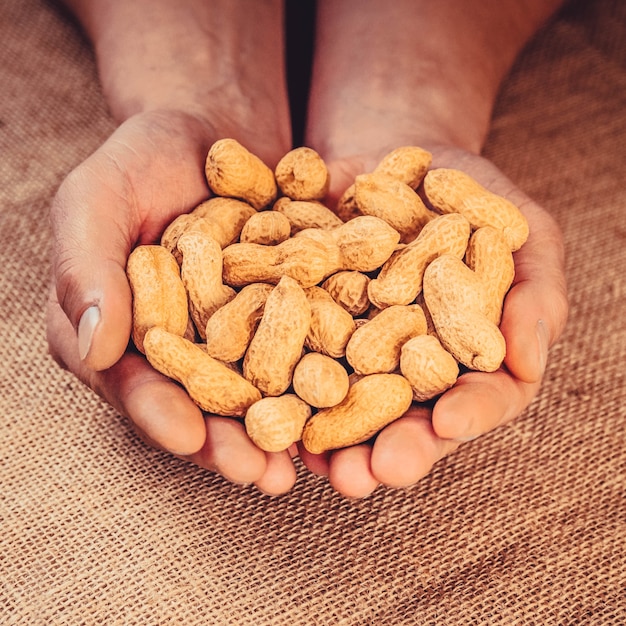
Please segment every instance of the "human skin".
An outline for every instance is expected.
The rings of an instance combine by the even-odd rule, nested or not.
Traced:
[[[139,355],[126,349],[130,332],[131,295],[123,268],[130,251],[136,244],[154,241],[175,216],[190,209],[209,194],[202,175],[204,158],[211,143],[219,137],[235,137],[272,166],[292,146],[283,62],[282,3],[189,0],[174,7],[166,0],[112,1],[76,0],[68,2],[94,44],[105,97],[120,127],[105,144],[66,178],[53,204],[54,270],[48,317],[48,335],[52,355],[124,415],[147,441],[237,482],[251,482],[268,494],[288,492],[296,478],[290,452],[268,454],[253,446],[238,421],[202,415],[180,387],[153,371]],[[418,145],[433,151],[434,165],[461,168],[520,206],[530,222],[531,237],[515,255],[516,281],[506,300],[501,327],[508,343],[505,367],[493,374],[467,373],[438,400],[432,412],[415,408],[381,432],[375,442],[316,456],[299,449],[302,460],[313,472],[326,475],[335,489],[348,497],[364,497],[381,484],[396,487],[412,485],[464,440],[483,434],[520,414],[538,392],[550,345],[558,338],[567,317],[562,241],[555,221],[479,154],[488,131],[492,108],[501,82],[522,46],[561,3],[554,0],[491,0],[471,5],[463,0],[394,0],[322,0],[319,4],[317,42],[305,142],[323,155],[331,172],[331,201],[336,199],[358,173],[371,170],[383,154],[400,145]]]

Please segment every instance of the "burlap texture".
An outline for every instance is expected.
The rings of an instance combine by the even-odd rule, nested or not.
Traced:
[[[44,332],[44,310],[49,258],[48,206],[58,183],[113,130],[99,91],[91,52],[71,23],[44,0],[3,0],[0,19],[0,625],[102,624],[337,625],[626,624],[626,451],[625,447],[626,269],[626,4],[619,0],[577,1],[534,39],[509,78],[499,100],[486,153],[526,192],[550,209],[562,225],[567,245],[572,314],[565,334],[553,351],[541,395],[516,422],[467,445],[440,462],[427,478],[409,490],[379,490],[363,501],[349,501],[334,493],[325,481],[301,469],[295,490],[281,498],[266,497],[146,447],[115,412],[48,358]]]

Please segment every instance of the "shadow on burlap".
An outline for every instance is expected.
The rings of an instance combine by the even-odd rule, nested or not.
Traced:
[[[60,180],[114,129],[103,105],[90,50],[69,22],[43,0],[6,0],[0,10],[0,268],[0,624],[218,624],[290,626],[298,624],[501,624],[626,624],[626,452],[624,447],[626,332],[626,220],[626,10],[620,1],[574,2],[531,43],[506,84],[499,100],[486,152],[513,181],[557,216],[565,234],[571,301],[570,322],[560,342],[554,347],[542,391],[530,408],[512,424],[465,446],[439,463],[428,477],[409,490],[379,490],[363,501],[348,501],[302,469],[292,493],[272,499],[146,447],[115,412],[49,359],[45,342],[44,313],[50,259],[47,208]]]

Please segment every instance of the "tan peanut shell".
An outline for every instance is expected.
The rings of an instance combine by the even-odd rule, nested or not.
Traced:
[[[251,243],[234,243],[223,250],[223,274],[224,282],[235,287],[258,282],[277,283],[283,275],[291,277],[304,287],[316,285],[329,274],[329,263],[327,246],[310,238],[302,239],[292,238],[274,246],[268,246]]]
[[[327,408],[339,404],[345,397],[349,388],[349,377],[345,368],[335,359],[323,354],[315,352],[309,352],[302,357],[294,369],[293,378],[293,387],[296,394],[303,400],[310,405],[317,408]]]
[[[354,319],[349,313],[333,300],[329,293],[320,287],[314,286],[305,290],[311,309],[311,323],[304,345],[309,349],[336,358],[345,356],[346,346],[355,329]]]
[[[425,176],[432,161],[432,154],[425,150],[416,146],[403,146],[393,150],[384,156],[376,167],[374,172],[388,175],[400,181],[414,189],[418,188]]]
[[[276,245],[288,239],[291,234],[291,225],[287,217],[276,211],[260,211],[251,216],[243,226],[239,239],[240,243],[254,243],[264,245]]]
[[[330,179],[327,167],[320,155],[313,149],[306,147],[298,147],[285,154],[278,163],[275,169],[275,178],[280,189],[284,195],[294,200],[320,200],[325,197],[328,191]]]
[[[321,286],[328,292],[335,301],[354,317],[361,315],[367,311],[370,305],[368,294],[368,287],[370,279],[366,274],[353,270],[343,270],[332,275],[323,282]]]
[[[205,331],[207,353],[219,360],[227,362],[234,362],[243,358],[263,313],[265,303],[274,286],[266,283],[255,283],[243,287],[234,298],[216,311],[208,320]]]
[[[333,212],[328,208],[319,202],[313,201],[292,201],[285,198],[281,198],[274,203],[273,210],[285,216],[289,221],[291,225],[291,235],[308,228],[318,228],[330,230],[343,224],[342,220]]]
[[[422,289],[423,276],[427,266],[433,259],[442,254],[452,254],[460,258],[464,256],[470,234],[470,223],[461,215],[457,213],[436,217],[425,226],[413,241],[393,254],[391,258],[384,264],[376,278],[371,281],[368,287],[368,297],[373,304],[381,308],[392,305],[407,304],[413,302]]]
[[[220,243],[226,239],[226,235],[219,224],[208,219],[190,213],[180,215],[169,224],[163,233],[160,241],[161,245],[173,254],[179,265],[182,263],[182,252],[177,248],[178,241],[184,233],[194,231],[203,233]]]
[[[179,238],[177,245],[182,254],[181,277],[188,295],[190,312],[197,330],[201,338],[205,339],[205,330],[207,322],[214,312],[232,299],[235,295],[235,291],[230,287],[222,283],[222,249],[217,241],[199,232],[187,232]]]
[[[250,406],[246,414],[244,422],[248,436],[261,449],[268,452],[279,452],[285,450],[294,443],[300,440],[303,428],[311,413],[311,409],[309,405],[294,394],[284,394],[277,397],[265,397]]]
[[[513,255],[500,230],[488,226],[477,229],[471,236],[466,254],[465,262],[483,281],[487,295],[486,316],[498,326],[500,323],[504,299],[514,279],[515,269]]]
[[[182,384],[196,404],[203,410],[214,414],[226,416],[243,416],[251,405],[262,398],[260,392],[241,376],[230,368],[210,356],[199,346],[179,336],[158,327],[153,327],[146,334],[144,342],[147,359],[155,369]]]
[[[410,187],[404,183],[388,175],[379,173],[357,175],[355,182],[355,199],[360,211],[364,214],[378,217],[384,220],[391,226],[400,233],[402,242],[408,242],[415,238],[424,225],[437,215],[427,208],[417,193]]]
[[[206,178],[210,188],[216,195],[240,199],[245,201],[258,210],[272,203],[276,196],[278,191],[273,171],[255,155],[250,152],[235,139],[227,138],[214,142],[208,152],[205,167]]]
[[[218,197],[213,197],[203,202],[193,209],[190,215],[197,217],[206,219],[217,225],[223,234],[222,238],[215,237],[223,248],[239,239],[241,231],[246,222],[257,212],[249,203],[234,198]]]
[[[290,385],[294,369],[301,356],[305,341],[311,322],[311,307],[303,289],[296,281],[288,276],[283,276],[267,298],[262,318],[252,339],[243,361],[243,370],[245,378],[262,391],[264,395],[277,396],[285,392]]]
[[[388,424],[402,416],[411,405],[413,393],[410,384],[403,376],[395,374],[373,374],[361,378],[352,385],[343,401],[334,407],[320,410],[309,419],[302,434],[302,442],[306,450],[314,454],[318,454],[331,450],[354,445],[366,441]]]
[[[461,213],[468,219],[473,228],[490,226],[501,230],[512,252],[519,249],[527,239],[529,232],[527,220],[518,208],[510,201],[488,190],[466,173],[455,169],[438,168],[428,172],[424,180],[424,190],[429,201],[438,212],[445,213]]]
[[[133,297],[133,316],[132,339],[139,352],[144,352],[144,337],[147,331],[154,326],[160,326],[177,335],[184,335],[187,330],[189,317],[188,313],[187,296],[180,274],[179,266],[172,254],[161,245],[140,245],[133,250],[129,256],[126,271]]]
[[[427,328],[425,316],[419,304],[406,306],[392,306],[380,311],[377,315],[354,331],[346,347],[346,359],[357,374],[389,373],[397,369],[400,361],[400,353],[402,345],[411,338],[425,333]]]
[[[497,370],[505,357],[506,351],[505,340],[497,326],[487,316],[487,296],[482,279],[463,263],[461,259],[451,255],[442,255],[430,263],[424,275],[424,298],[440,341],[446,350],[452,354],[455,359],[470,369],[488,372]]]
[[[403,376],[408,380],[412,387],[414,400],[421,402],[427,401],[442,393],[455,383],[459,375],[459,367],[452,355],[443,348],[437,337],[432,335],[424,334],[412,338],[401,347],[400,370]]]

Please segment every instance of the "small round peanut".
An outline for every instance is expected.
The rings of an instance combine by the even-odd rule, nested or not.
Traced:
[[[370,305],[368,294],[368,287],[370,279],[366,274],[353,270],[343,270],[332,275],[323,282],[321,286],[328,292],[334,300],[354,317],[361,315],[367,311]]]
[[[287,217],[276,211],[262,211],[256,213],[249,218],[243,227],[239,240],[242,243],[254,243],[264,245],[276,245],[288,239],[291,234],[291,224]]]
[[[278,163],[275,169],[275,178],[280,189],[285,196],[295,200],[321,200],[328,191],[330,179],[327,167],[320,155],[313,149],[306,147],[298,147],[285,154]]]
[[[349,388],[349,377],[345,368],[336,360],[326,355],[315,352],[309,352],[302,357],[296,366],[293,375],[293,387],[296,394],[311,406],[318,408],[327,408],[339,404],[345,397]]]

